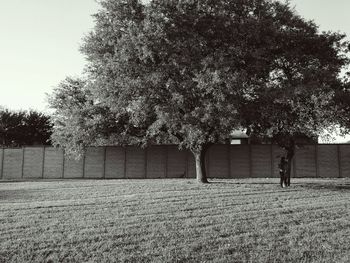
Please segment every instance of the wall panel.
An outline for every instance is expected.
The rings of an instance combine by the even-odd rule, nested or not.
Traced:
[[[172,145],[168,145],[170,146],[167,146],[167,177],[170,178],[182,178],[186,177],[187,167],[187,162],[188,152],[184,150],[180,151],[177,146]]]
[[[58,148],[49,147],[45,147],[44,169],[44,178],[47,179],[57,179],[62,178],[63,174],[63,168],[64,162],[63,164],[64,155],[63,150]]]
[[[261,178],[273,177],[272,173],[272,169],[271,164],[272,166],[271,153],[271,145],[251,145],[251,153],[252,177]]]
[[[24,155],[23,174],[23,178],[33,179],[38,178],[42,178],[43,176],[43,169],[44,147],[26,147],[22,150],[24,150]]]
[[[315,145],[305,145],[297,147],[295,155],[295,160],[296,168],[295,177],[316,177],[316,152]]]
[[[133,178],[137,179],[146,178],[146,156],[145,149],[138,148],[138,147],[137,147],[130,146],[126,147],[126,178]]]
[[[230,162],[229,149],[230,145],[222,144],[224,145],[214,145],[210,147],[207,153],[207,159],[206,161],[208,173],[208,177],[215,178],[228,178],[230,173]]]
[[[350,145],[340,145],[339,147],[340,155],[341,173],[341,177],[350,177]]]
[[[231,145],[230,148],[230,178],[249,178],[250,176],[250,145]]]
[[[151,146],[146,149],[147,155],[147,170],[146,177],[149,178],[165,178],[166,176],[167,151],[166,146],[162,145],[158,145],[154,146]]]
[[[107,147],[106,150],[105,171],[105,178],[111,178],[109,179],[115,178],[113,179],[120,178],[125,178],[125,148],[117,146],[113,147]]]
[[[67,156],[65,156],[64,165],[64,178],[83,178],[84,176],[84,158],[82,157],[81,159],[77,160],[74,159]]]
[[[94,179],[103,178],[104,176],[104,160],[105,148],[103,147],[89,147],[86,149],[85,160],[84,165],[85,163],[84,172],[84,178],[96,178]]]
[[[19,148],[15,149],[4,149],[3,173],[3,179],[21,179],[22,177],[22,168],[23,162],[22,164],[23,158],[23,149]]]
[[[318,165],[318,176],[320,177],[331,178],[335,178],[339,177],[339,170],[338,153],[338,149],[337,145],[318,145],[317,159]]]

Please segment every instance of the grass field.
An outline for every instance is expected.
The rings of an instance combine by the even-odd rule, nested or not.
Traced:
[[[278,185],[278,179],[213,180],[211,184],[202,186],[196,184],[194,180],[162,180],[76,180],[68,181],[0,183],[0,262],[350,262],[350,179],[328,180],[294,179],[290,188],[282,190]]]

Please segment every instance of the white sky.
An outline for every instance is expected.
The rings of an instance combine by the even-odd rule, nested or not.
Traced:
[[[84,58],[78,51],[82,38],[93,26],[93,20],[90,15],[98,9],[97,3],[93,0],[0,0],[0,105],[13,109],[30,109],[45,110],[46,106],[45,93],[49,93],[56,84],[68,75],[81,75],[84,63]]]
[[[79,47],[82,41],[82,37],[93,27],[93,18],[90,16],[98,10],[98,4],[93,0],[0,0],[0,106],[4,106],[14,110],[21,109],[33,109],[46,111],[46,93],[50,93],[54,86],[67,76],[73,76],[80,75],[85,63],[83,55],[79,53]],[[291,4],[295,5],[297,12],[305,18],[314,20],[320,26],[321,30],[328,30],[344,32],[350,37],[350,25],[349,20],[350,0],[291,0]]]

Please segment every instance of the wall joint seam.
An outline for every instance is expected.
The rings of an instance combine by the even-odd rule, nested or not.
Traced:
[[[23,180],[24,176],[24,168],[25,154],[25,147],[22,147],[22,158],[21,173],[21,177]]]
[[[43,148],[43,152],[42,155],[43,153],[42,164],[42,171],[41,178],[44,179],[44,174],[45,160],[45,145]]]
[[[1,165],[0,178],[1,179],[3,179],[4,163],[4,161],[5,149],[3,148],[1,149],[2,151]]]

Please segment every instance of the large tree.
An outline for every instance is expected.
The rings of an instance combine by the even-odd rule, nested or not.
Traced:
[[[89,81],[84,84],[82,90],[87,99],[73,106],[76,115],[70,115],[70,103],[62,103],[60,110],[56,112],[56,118],[61,120],[61,127],[68,127],[66,136],[56,136],[56,143],[71,148],[80,148],[86,145],[125,142],[144,146],[150,143],[172,142],[192,151],[195,157],[197,178],[198,182],[207,182],[204,163],[205,153],[211,144],[226,141],[233,130],[246,124],[251,128],[253,123],[241,119],[247,117],[242,108],[264,94],[264,89],[272,83],[271,79],[273,75],[279,73],[278,65],[293,64],[293,51],[286,57],[287,49],[295,49],[295,53],[302,53],[306,50],[298,47],[298,38],[311,38],[318,35],[316,30],[304,30],[306,23],[303,19],[293,13],[288,5],[277,1],[255,0],[226,1],[222,0],[154,0],[146,5],[137,0],[101,0],[101,10],[95,16],[96,23],[94,29],[85,39],[81,49],[88,61],[87,69]],[[61,98],[62,90],[57,90],[52,102],[53,108],[57,109],[56,98]],[[295,44],[288,40],[289,45],[283,42],[295,31]],[[71,136],[77,128],[79,136]],[[98,124],[98,129],[94,128],[94,123]]]
[[[191,150],[195,157],[198,182],[207,182],[204,164],[205,153],[212,143],[224,141],[228,139],[232,130],[239,126],[238,104],[248,94],[252,86],[260,85],[268,76],[271,65],[270,55],[276,29],[275,15],[280,4],[263,1],[151,1],[147,6],[136,0],[106,0],[100,2],[102,7],[96,16],[96,24],[94,29],[85,40],[82,50],[88,60],[89,83],[88,88],[92,104],[108,111],[119,128],[104,134],[106,142],[113,138],[119,142],[124,141],[141,145],[152,143],[172,142]],[[90,136],[82,136],[69,145],[91,143]],[[97,121],[104,116],[91,114],[89,118]],[[87,124],[79,122],[81,128]],[[102,144],[101,136],[97,136]],[[78,131],[90,130],[85,128]]]

